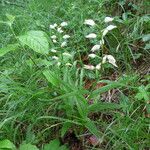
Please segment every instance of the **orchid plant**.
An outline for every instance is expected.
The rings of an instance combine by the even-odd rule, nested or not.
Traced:
[[[68,43],[68,42],[71,37],[70,35],[66,34],[64,29],[68,26],[68,24],[67,22],[63,22],[59,25],[55,23],[50,25],[49,27],[52,35],[51,34],[51,39],[53,43],[54,46],[50,51],[55,54],[52,58],[53,60],[57,60],[57,65],[60,66],[61,64],[61,56],[72,58],[74,57],[73,54],[69,53],[65,48],[67,47]],[[104,54],[102,55],[102,59],[98,54],[99,51],[102,50],[103,46],[105,43],[105,36],[114,29],[118,27],[116,26],[111,24],[109,25],[101,31],[102,33],[101,39],[99,39],[99,43],[98,43],[94,45],[93,46],[90,51],[88,57],[92,59],[98,58],[100,59],[98,64],[94,66],[95,65],[90,65],[84,64],[83,67],[84,69],[91,70],[100,70],[102,65],[103,64],[108,62],[109,63],[116,67],[118,67],[115,59],[112,55]],[[93,27],[97,26],[97,25],[94,20],[90,19],[86,19],[83,24],[89,26],[89,27]],[[88,39],[91,41],[91,40],[95,40],[97,38],[97,34],[93,33],[90,33],[84,37]],[[111,17],[105,17],[104,22],[107,24],[113,21],[115,19]],[[72,61],[71,63],[70,59],[68,62],[65,62],[66,66],[72,66],[73,62],[73,58]],[[59,55],[60,53],[58,52],[62,52],[62,48],[64,52]],[[60,49],[60,51],[55,48],[56,47]]]

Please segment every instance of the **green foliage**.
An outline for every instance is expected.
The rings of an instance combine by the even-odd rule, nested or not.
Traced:
[[[8,44],[7,46],[0,49],[0,57],[8,53],[9,52],[17,50],[19,46],[19,44]]]
[[[43,73],[47,80],[54,86],[59,87],[60,83],[60,79],[58,78],[56,73],[48,70],[44,70],[46,71],[43,71]]]
[[[43,31],[28,31],[26,34],[18,37],[22,45],[26,45],[30,47],[30,48],[36,52],[40,53],[41,54],[48,54],[49,50],[49,45],[46,35]]]
[[[39,150],[37,147],[31,144],[21,144],[19,150]]]
[[[12,142],[7,139],[3,140],[1,140],[0,143],[0,150],[7,150],[5,149],[10,150],[15,150],[16,149],[14,144]]]

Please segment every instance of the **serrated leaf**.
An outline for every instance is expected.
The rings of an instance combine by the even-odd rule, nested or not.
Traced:
[[[19,150],[39,150],[35,145],[29,144],[21,144]]]
[[[46,35],[43,31],[30,31],[25,34],[26,35],[20,36],[18,37],[20,41],[23,45],[27,45],[28,46],[33,50],[36,52],[40,53],[41,54],[48,54],[49,50],[49,45]]]
[[[17,44],[10,44],[5,47],[1,48],[0,51],[0,57],[11,51],[13,51],[17,50],[17,49],[19,46],[19,44],[15,43]]]
[[[15,146],[12,142],[7,139],[0,141],[0,149],[6,149],[15,150]]]

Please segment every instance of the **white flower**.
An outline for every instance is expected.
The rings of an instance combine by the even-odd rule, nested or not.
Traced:
[[[102,60],[102,64],[103,63],[107,62],[105,61],[108,60],[108,62],[116,67],[119,67],[116,65],[116,61],[115,58],[111,55],[105,55]]]
[[[72,55],[66,52],[65,52],[61,55],[66,56],[72,57]]]
[[[63,22],[59,25],[62,27],[67,26],[69,24],[67,22]]]
[[[60,27],[58,29],[57,27],[57,31],[60,33],[63,33],[63,31],[61,27]]]
[[[94,70],[96,68],[92,65],[84,65],[84,68],[88,70]]]
[[[104,39],[102,38],[99,43],[100,43],[100,46],[104,45]]]
[[[113,30],[113,29],[117,28],[117,26],[111,25],[109,25],[106,29],[109,31]]]
[[[104,22],[106,23],[110,22],[114,20],[114,18],[110,17],[105,17]]]
[[[104,29],[102,35],[103,36],[105,36],[108,32],[108,30],[106,29]]]
[[[110,25],[104,29],[102,35],[104,36],[110,31],[116,28],[117,28],[117,26],[111,25]]]
[[[72,66],[72,64],[71,63],[67,63],[64,65],[68,66]]]
[[[63,47],[67,46],[67,42],[65,40],[63,43],[62,41],[61,47]]]
[[[51,52],[56,53],[57,51],[55,49],[51,49]]]
[[[68,35],[64,35],[63,38],[66,39],[70,38],[70,36]]]
[[[49,26],[51,29],[55,29],[57,26],[56,22],[55,24]]]
[[[54,39],[53,38],[53,43],[57,43],[58,42]]]
[[[102,69],[101,68],[101,63],[100,63],[98,64],[97,64],[95,68],[98,70]]]
[[[54,29],[56,28],[52,25],[48,26],[52,29]]]
[[[99,50],[101,45],[94,45],[91,50],[92,52],[96,52],[95,51]]]
[[[94,33],[90,33],[90,34],[86,36],[86,38],[93,39],[97,37],[98,36]]]
[[[56,56],[52,56],[52,59],[58,60],[59,58]]]
[[[56,27],[58,26],[55,22],[53,26]]]
[[[96,25],[95,24],[95,22],[91,19],[87,19],[89,20],[85,20],[84,24],[92,26]]]
[[[61,62],[58,62],[57,64],[58,68],[61,64]]]
[[[88,55],[90,58],[94,58],[98,56],[95,54],[90,54]]]
[[[51,37],[52,39],[56,39],[57,38],[56,35],[52,35]]]

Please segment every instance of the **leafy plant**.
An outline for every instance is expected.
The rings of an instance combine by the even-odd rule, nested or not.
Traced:
[[[55,149],[60,150],[68,150],[66,146],[64,145],[60,146],[60,143],[58,139],[57,139],[50,141],[50,143],[49,144],[45,144],[43,150],[57,150]]]

